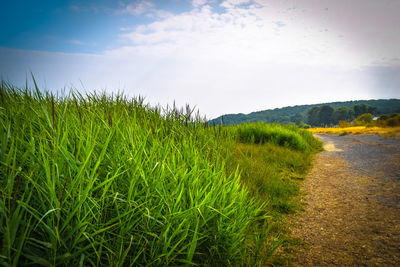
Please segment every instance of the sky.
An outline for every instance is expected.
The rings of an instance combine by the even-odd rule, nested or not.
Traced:
[[[56,92],[65,90],[121,92],[129,96],[143,96],[150,105],[170,105],[175,101],[178,106],[189,105],[198,109],[200,113],[210,118],[229,113],[243,113],[294,105],[365,99],[400,98],[400,0],[394,0],[170,0],[158,1],[154,0],[42,1],[21,0],[17,1],[2,1],[0,15],[0,77],[17,86],[23,86],[32,71],[41,89]]]

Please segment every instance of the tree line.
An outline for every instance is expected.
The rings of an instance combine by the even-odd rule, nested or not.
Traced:
[[[308,123],[313,126],[335,125],[339,123],[339,121],[351,121],[363,114],[368,113],[375,115],[379,113],[376,107],[371,106],[364,104],[357,104],[359,105],[354,105],[353,110],[345,106],[339,107],[336,109],[328,105],[326,105],[319,107],[314,107],[308,111]]]
[[[271,109],[269,109],[252,112],[248,114],[224,114],[224,125],[235,125],[250,122],[257,122],[261,121],[269,123],[292,124],[296,124],[302,127],[306,127],[310,124],[308,121],[308,113],[312,108],[326,105],[330,106],[336,110],[342,107],[346,107],[350,109],[350,112],[354,112],[354,106],[363,104],[377,108],[376,109],[378,114],[374,114],[374,116],[385,114],[391,114],[400,113],[400,99],[381,99],[377,100],[362,100],[348,101],[324,103],[307,105],[300,105]],[[210,125],[217,125],[222,124],[221,116],[208,121]],[[349,117],[351,121],[355,118],[355,115]],[[313,126],[321,126],[319,123]],[[341,112],[346,113],[346,110]]]

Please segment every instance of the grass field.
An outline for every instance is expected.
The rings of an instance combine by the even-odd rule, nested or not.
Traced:
[[[314,128],[306,129],[310,132],[315,133],[341,134],[343,135],[346,134],[377,134],[385,136],[391,136],[393,137],[400,136],[400,127],[374,127],[358,126],[354,126],[352,127],[346,127],[342,128],[338,127],[330,128]]]
[[[211,127],[188,107],[184,110],[155,108],[146,105],[141,98],[129,99],[122,95],[90,94],[85,96],[75,93],[54,96],[38,89],[19,89],[3,81],[0,90],[0,226],[0,262],[6,266],[28,265],[61,266],[136,266],[158,265],[162,266],[185,265],[263,265],[283,241],[271,227],[280,222],[282,216],[295,210],[296,203],[291,200],[299,191],[296,180],[303,179],[310,165],[313,153],[321,146],[309,133],[292,126],[258,125],[249,134],[240,127],[255,127],[253,125],[234,127]],[[258,135],[262,131],[263,141],[256,145],[254,134]]]

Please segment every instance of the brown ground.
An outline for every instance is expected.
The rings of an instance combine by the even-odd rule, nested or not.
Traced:
[[[374,136],[361,137],[353,136],[325,136],[320,136],[325,145],[325,151],[317,155],[314,167],[303,184],[305,207],[305,211],[293,218],[294,223],[291,228],[293,236],[305,241],[309,245],[301,247],[292,262],[293,266],[400,266],[400,141],[387,140]]]

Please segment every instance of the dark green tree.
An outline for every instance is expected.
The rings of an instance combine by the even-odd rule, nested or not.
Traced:
[[[354,105],[353,110],[354,108],[354,113],[355,117],[357,117],[365,113],[377,114],[377,108],[375,107],[364,104],[357,104],[359,105]]]
[[[353,108],[355,117],[357,117],[362,114],[365,113],[366,113],[366,107],[368,107],[364,104],[357,104],[359,105],[354,105],[354,107]]]
[[[378,113],[378,109],[377,108],[372,106],[368,106],[368,112],[366,113],[371,113],[373,115],[377,115]]]
[[[308,111],[308,122],[310,125],[315,126],[320,125],[319,116],[320,108],[318,107],[314,107]]]
[[[296,123],[297,125],[299,121],[303,121],[303,117],[299,114],[294,114],[296,115],[292,115],[290,118],[290,121]]]
[[[343,106],[336,109],[333,114],[333,123],[337,123],[340,121],[348,121],[352,120],[353,116],[353,111],[347,107]]]
[[[325,105],[321,107],[319,113],[319,118],[320,124],[328,125],[333,123],[333,116],[334,110],[331,106]]]

